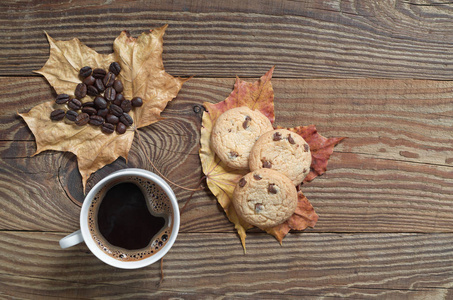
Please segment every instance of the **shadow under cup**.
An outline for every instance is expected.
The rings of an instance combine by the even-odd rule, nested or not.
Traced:
[[[148,171],[140,169],[124,169],[111,174],[99,182],[88,194],[83,204],[80,218],[81,230],[85,242],[93,254],[106,263],[119,268],[131,269],[143,267],[156,262],[166,254],[173,244],[179,231],[179,209],[175,195],[167,183],[157,175]]]

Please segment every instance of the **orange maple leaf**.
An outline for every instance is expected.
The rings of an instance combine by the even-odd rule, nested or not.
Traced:
[[[246,230],[253,227],[239,217],[232,204],[232,195],[236,184],[242,176],[249,172],[248,170],[240,170],[229,168],[219,159],[211,148],[210,137],[214,123],[221,114],[229,109],[242,106],[247,106],[252,109],[256,109],[268,117],[272,124],[275,120],[274,109],[274,94],[271,79],[274,68],[272,68],[255,83],[250,83],[237,78],[232,92],[225,100],[216,104],[204,103],[206,110],[202,118],[200,158],[203,171],[206,177],[208,187],[216,197],[229,219],[235,226],[245,251]],[[310,147],[313,158],[312,169],[309,175],[309,182],[326,171],[328,157],[332,154],[334,146],[343,139],[327,139],[319,134],[313,126],[302,127],[288,128],[304,137]],[[318,219],[317,215],[306,197],[299,191],[298,205],[295,213],[284,223],[272,228],[264,229],[281,243],[283,239],[290,230],[304,230],[307,226],[314,227]]]

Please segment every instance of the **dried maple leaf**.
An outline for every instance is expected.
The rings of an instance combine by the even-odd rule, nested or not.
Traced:
[[[43,68],[36,72],[43,75],[59,95],[65,93],[73,96],[76,85],[81,82],[78,71],[85,66],[107,69],[112,61],[117,61],[123,69],[118,77],[122,80],[124,88],[123,94],[127,100],[139,95],[143,100],[143,106],[133,110],[129,113],[134,120],[134,124],[122,135],[115,133],[108,135],[102,133],[99,128],[88,126],[79,127],[62,121],[57,122],[49,120],[50,113],[58,106],[52,101],[47,102],[36,106],[26,113],[20,114],[28,125],[35,137],[37,145],[37,150],[35,155],[45,150],[68,151],[74,153],[77,157],[79,170],[82,176],[84,190],[89,176],[97,170],[114,161],[121,156],[126,159],[134,137],[135,130],[153,123],[159,121],[161,111],[165,108],[168,102],[175,98],[186,79],[176,78],[165,72],[162,61],[163,37],[167,25],[153,30],[148,33],[142,33],[137,39],[130,36],[127,32],[123,31],[113,44],[114,52],[107,55],[100,54],[83,44],[76,38],[69,41],[56,41],[47,34],[50,46],[50,56]],[[92,101],[91,97],[87,96],[81,102]]]
[[[288,233],[291,230],[303,230],[309,227],[314,227],[318,219],[318,216],[314,210],[313,206],[311,204],[300,190],[298,193],[298,204],[295,212],[288,220],[281,224],[271,228],[265,229],[266,232],[274,236],[281,244],[283,239]]]
[[[304,180],[304,182],[309,182],[318,176],[323,174],[327,169],[328,160],[333,152],[334,146],[341,142],[346,137],[332,138],[327,138],[318,133],[314,124],[307,126],[301,126],[293,128],[285,128],[286,129],[294,132],[302,136],[310,146],[310,150],[312,157],[311,169],[310,172]],[[284,127],[277,126],[277,128],[284,128]]]
[[[275,120],[274,111],[274,95],[271,80],[274,67],[255,83],[246,82],[237,78],[232,92],[226,100],[216,104],[204,103],[206,110],[202,120],[200,157],[203,171],[206,176],[208,186],[226,213],[227,217],[235,226],[245,251],[246,230],[253,226],[239,218],[232,204],[232,195],[236,184],[242,176],[246,174],[248,170],[238,170],[227,167],[216,155],[211,147],[210,140],[213,125],[219,116],[227,110],[235,107],[246,106],[252,109],[257,109],[269,118],[272,124]],[[312,150],[313,159],[312,166],[313,170],[309,174],[311,180],[325,172],[328,159],[335,145],[343,139],[327,139],[318,134],[313,125],[306,127],[298,127],[290,129],[304,137]],[[264,229],[270,234],[276,237],[280,243],[289,230],[303,230],[308,226],[313,227],[316,223],[318,217],[309,201],[303,194],[299,192],[298,206],[295,213],[284,223],[272,228]]]

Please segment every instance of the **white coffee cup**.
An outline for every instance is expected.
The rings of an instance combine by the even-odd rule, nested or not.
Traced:
[[[105,177],[94,186],[87,195],[82,206],[80,216],[80,227],[81,229],[63,238],[59,242],[61,248],[66,248],[71,247],[84,241],[92,253],[103,262],[115,267],[125,269],[135,269],[147,266],[161,259],[170,249],[174,243],[179,231],[180,219],[179,206],[175,194],[167,183],[159,176],[149,171],[143,169],[129,168],[117,171]],[[165,192],[169,199],[173,213],[173,217],[168,220],[170,228],[172,228],[171,233],[168,238],[168,240],[160,250],[154,254],[141,260],[129,261],[123,261],[115,258],[109,255],[100,249],[90,232],[88,222],[88,215],[91,204],[94,198],[102,188],[106,186],[114,180],[127,176],[135,176],[144,178],[156,184]]]

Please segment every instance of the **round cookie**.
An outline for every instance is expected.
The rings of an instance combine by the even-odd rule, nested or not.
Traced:
[[[251,149],[258,138],[264,133],[273,129],[271,123],[267,117],[257,110],[253,111],[247,107],[239,107],[228,110],[219,116],[213,127],[211,138],[212,147],[221,160],[229,167],[237,169],[248,169],[248,161]]]
[[[249,173],[242,177],[236,186],[233,195],[233,204],[239,216],[248,223],[261,228],[269,228],[280,224],[287,220],[295,211],[297,204],[298,197],[296,188],[289,178],[279,172],[269,169],[262,169]]]
[[[257,170],[263,168],[269,168],[280,172],[287,176],[292,181],[294,185],[299,185],[310,171],[310,167],[312,159],[309,145],[300,135],[285,129],[279,129],[267,132],[260,137],[253,147],[249,159],[249,167],[251,171]]]

